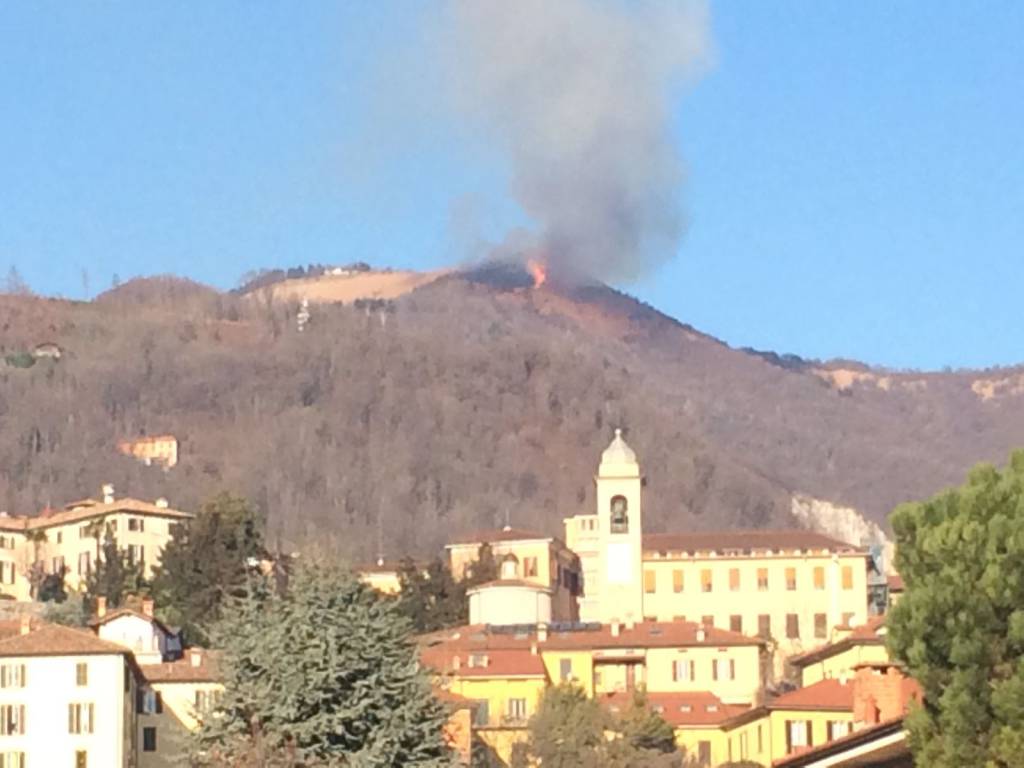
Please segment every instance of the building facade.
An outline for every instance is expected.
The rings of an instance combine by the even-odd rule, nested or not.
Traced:
[[[645,534],[643,530],[642,477],[636,455],[618,432],[602,456],[595,480],[596,513],[576,515],[564,520],[566,545],[578,555],[584,577],[579,610],[581,621],[691,621],[771,640],[781,659],[828,642],[839,628],[864,623],[868,615],[866,550],[805,530],[696,532],[677,534]]]
[[[152,503],[129,498],[115,499],[111,486],[105,486],[102,501],[90,499],[75,502],[58,511],[48,509],[38,516],[0,516],[0,594],[19,600],[32,600],[35,588],[46,575],[63,573],[66,588],[73,591],[83,588],[86,580],[101,557],[107,535],[114,537],[118,546],[125,549],[133,562],[142,564],[148,578],[159,563],[161,550],[173,539],[176,526],[191,519],[194,515],[171,508],[163,498]]]

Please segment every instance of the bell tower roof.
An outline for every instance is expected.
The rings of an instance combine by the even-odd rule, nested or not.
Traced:
[[[622,437],[622,430],[617,428],[613,439],[608,447],[602,454],[598,476],[605,477],[632,477],[639,475],[639,466],[636,454],[625,441]]]

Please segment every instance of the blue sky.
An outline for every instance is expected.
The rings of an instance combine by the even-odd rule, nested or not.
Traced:
[[[506,195],[502,160],[421,105],[404,108],[403,98],[438,86],[408,52],[433,7],[428,3],[233,3],[7,3],[0,10],[0,271],[14,264],[36,291],[78,297],[108,288],[113,277],[174,272],[227,289],[252,267],[365,259],[374,264],[423,268],[449,264],[462,254],[452,231],[453,214],[470,205],[495,236],[520,217]],[[701,81],[677,96],[674,130],[690,171],[685,190],[690,229],[674,261],[625,290],[729,343],[821,357],[848,357],[896,367],[986,366],[1024,361],[1018,307],[1024,280],[1024,45],[1024,5],[1011,2],[806,2],[722,2],[711,6],[715,61]]]

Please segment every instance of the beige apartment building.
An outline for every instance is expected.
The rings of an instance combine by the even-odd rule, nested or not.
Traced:
[[[175,526],[191,519],[194,515],[171,508],[163,498],[151,503],[129,498],[115,499],[112,486],[105,486],[102,500],[88,499],[70,503],[61,510],[46,510],[37,517],[0,515],[0,594],[19,600],[31,600],[33,593],[33,582],[48,574],[65,572],[65,585],[70,590],[80,590],[101,554],[103,543],[108,533],[116,538],[118,546],[127,549],[130,560],[143,564],[147,577],[159,562],[161,552],[173,537]]]

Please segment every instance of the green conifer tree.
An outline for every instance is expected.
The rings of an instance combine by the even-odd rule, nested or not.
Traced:
[[[231,599],[211,637],[222,652],[226,692],[216,715],[203,720],[198,742],[206,755],[223,761],[222,765],[247,754],[261,756],[293,753],[297,764],[383,768],[404,766],[429,768],[451,765],[451,756],[441,733],[447,711],[432,695],[428,679],[420,669],[406,620],[398,612],[394,601],[383,598],[348,572],[330,564],[304,563],[296,567],[285,592],[276,591],[262,578],[252,577],[240,598]]]
[[[906,718],[915,765],[936,768],[983,766],[994,768],[1024,765],[1024,451],[1014,452],[1004,472],[986,464],[973,469],[964,486],[948,490],[926,501],[899,506],[890,517],[896,539],[896,565],[906,585],[906,592],[887,620],[887,641],[893,657],[902,661],[923,689],[925,703]]]

